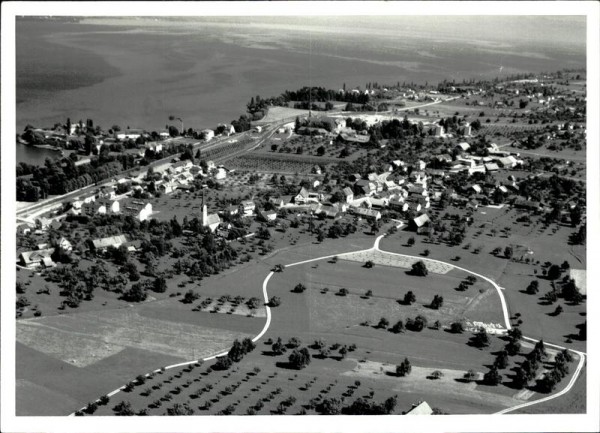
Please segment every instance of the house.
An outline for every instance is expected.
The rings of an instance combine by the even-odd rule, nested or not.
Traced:
[[[291,202],[293,197],[288,195],[289,196],[283,196],[275,198],[276,197],[270,197],[268,201],[277,207],[282,207],[287,205]]]
[[[450,163],[452,162],[452,157],[448,154],[442,154],[436,156],[436,159],[441,162]]]
[[[96,251],[105,251],[108,247],[112,247],[117,248],[126,243],[127,243],[127,239],[125,235],[118,235],[114,236],[92,240],[92,248]]]
[[[128,130],[118,132],[115,137],[120,140],[136,140],[141,137],[144,133],[145,132],[141,129],[126,129]]]
[[[41,230],[45,230],[51,226],[52,220],[48,218],[42,217],[35,219],[36,227]]]
[[[16,228],[17,230],[17,234],[20,234],[25,235],[31,233],[32,229],[34,229],[36,225],[26,222],[24,223],[18,224]]]
[[[304,187],[302,187],[298,194],[294,197],[294,202],[297,204],[318,203],[320,200],[319,194],[314,192],[310,192]]]
[[[230,205],[222,212],[226,215],[232,216],[237,215],[238,215],[239,211],[239,207],[240,206]]]
[[[353,134],[345,132],[340,132],[337,138],[337,140],[343,143],[348,144],[367,144],[370,140],[370,136],[366,135],[361,135],[353,133]]]
[[[324,215],[327,218],[336,219],[341,217],[342,215],[338,207],[335,206],[323,205],[320,210],[320,214]]]
[[[495,163],[488,163],[484,164],[486,171],[490,172],[494,172],[499,170],[499,166]]]
[[[410,226],[414,229],[418,230],[428,225],[430,221],[430,217],[426,214],[421,214],[421,215],[415,218],[410,221]]]
[[[377,220],[381,219],[381,212],[375,210],[362,207],[355,207],[351,208],[353,213],[358,216],[364,217],[365,219],[378,221]]]
[[[408,411],[405,415],[432,415],[433,411],[426,401],[424,401],[417,404],[418,405],[413,405],[413,408]]]
[[[438,125],[435,127],[434,136],[437,137],[442,137],[444,134],[444,127],[440,125]]]
[[[113,186],[103,186],[98,190],[97,194],[97,198],[100,199],[105,199],[114,200],[116,197],[116,188]],[[118,182],[120,183],[124,183],[127,181],[123,178],[123,182]],[[86,202],[84,199],[84,203],[87,203],[91,201]]]
[[[170,135],[168,131],[169,130],[162,130],[158,131],[158,135],[160,139],[167,139],[171,136]]]
[[[469,144],[466,142],[460,142],[462,143],[458,143],[456,147],[462,151],[466,151],[470,149],[470,144]]]
[[[73,248],[71,242],[65,238],[63,237],[61,237],[58,242],[57,244],[59,248],[60,248],[64,251],[68,252],[72,251]]]
[[[83,215],[92,216],[98,214],[115,214],[120,212],[120,205],[119,201],[106,199],[99,199],[98,201],[89,203],[84,203],[81,208],[81,214]]]
[[[151,143],[147,143],[145,146],[145,149],[149,150],[155,153],[158,153],[163,151],[163,145],[162,143],[152,142]]]
[[[220,167],[218,168],[217,168],[214,174],[215,181],[216,180],[220,180],[225,179],[227,175],[227,171],[224,168]]]
[[[19,264],[24,267],[32,269],[42,266],[49,267],[54,266],[54,262],[52,261],[51,256],[55,250],[54,248],[46,248],[48,249],[37,250],[33,251],[23,252],[19,255]]]
[[[264,221],[268,222],[271,221],[275,221],[277,218],[277,214],[274,210],[267,211],[263,209],[259,209],[257,213],[260,218]]]
[[[474,184],[469,187],[469,188],[473,190],[475,193],[479,194],[483,191],[482,190],[481,186],[477,185],[478,184]]]
[[[141,222],[147,220],[151,216],[152,212],[152,203],[145,203],[138,201],[133,201],[125,205],[122,210],[123,214],[128,215],[133,217]]]
[[[251,216],[254,214],[255,208],[255,203],[251,200],[245,200],[240,203],[239,208],[242,215],[243,216]]]
[[[206,141],[207,141],[211,140],[215,135],[214,131],[210,129],[204,129],[200,131],[200,137]]]
[[[516,167],[517,163],[517,161],[515,157],[510,155],[503,157],[497,159],[498,165],[503,167],[504,168],[512,168]]]
[[[345,203],[350,203],[352,202],[354,198],[354,194],[351,188],[347,187],[345,187],[342,191],[343,194],[345,198]]]
[[[364,179],[359,179],[354,185],[354,190],[357,195],[362,195],[369,196],[375,193],[376,191],[376,186],[375,184]]]
[[[165,194],[169,194],[173,192],[177,187],[177,183],[173,181],[167,181],[161,183],[157,185],[158,190],[162,193]]]
[[[233,125],[229,124],[219,124],[217,130],[221,132],[222,130],[221,135],[228,136],[235,134],[235,129]]]

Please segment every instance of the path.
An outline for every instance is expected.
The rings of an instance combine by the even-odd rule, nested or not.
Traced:
[[[490,283],[496,290],[500,298],[506,327],[507,331],[511,329],[510,320],[506,301],[502,292],[504,289],[497,285],[494,281],[487,277],[464,268],[439,260],[390,252],[380,249],[379,244],[386,234],[377,237],[373,247],[362,250],[324,256],[292,263],[284,266],[286,268],[305,264],[326,259],[364,252],[375,251],[398,256],[432,262],[450,266],[468,273],[480,278]],[[569,392],[574,385],[585,364],[585,359],[586,353],[572,349],[568,349],[579,356],[579,363],[568,385],[559,392],[543,398],[504,409],[494,414],[505,414],[519,409],[548,401],[559,397]],[[271,271],[267,276],[263,282],[262,289],[267,315],[265,324],[261,332],[251,340],[255,342],[262,338],[269,328],[271,323],[271,311],[268,305],[269,299],[267,289],[268,283],[275,272]],[[167,370],[192,364],[195,364],[199,360],[192,360],[164,367],[164,370]],[[219,357],[227,355],[228,351],[227,351],[202,359],[202,361],[209,361]],[[126,387],[125,385],[107,394],[108,397],[112,397]],[[544,342],[545,345],[561,350],[565,350],[565,347],[550,343]],[[523,339],[536,343],[540,341],[530,337],[522,336]],[[145,378],[152,374],[160,372],[163,369],[157,369],[152,372],[145,374]],[[74,412],[68,416],[75,416]],[[79,410],[83,411],[84,407]]]

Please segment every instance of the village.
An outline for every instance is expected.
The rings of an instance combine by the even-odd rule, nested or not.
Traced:
[[[471,413],[494,413],[530,403],[533,396],[572,387],[585,361],[585,230],[585,82],[576,71],[496,82],[382,86],[369,83],[367,89],[337,90],[338,101],[285,101],[255,98],[247,116],[212,129],[183,129],[183,122],[160,131],[94,127],[92,120],[45,129],[29,128],[21,137],[32,145],[55,145],[70,155],[38,167],[18,166],[17,195],[22,203],[17,213],[17,339],[41,356],[24,355],[23,375],[34,381],[37,362],[48,357],[78,369],[76,376],[90,386],[73,397],[84,409],[71,408],[74,414],[158,414],[174,398],[167,412],[225,414],[299,413]],[[548,385],[550,366],[534,367],[534,377],[519,381],[508,371],[522,367],[520,361],[498,361],[506,350],[539,355],[547,339],[547,365],[573,352],[574,367]],[[372,397],[375,390],[385,403],[370,402],[370,409],[341,405],[358,388]],[[247,398],[265,386],[261,402],[249,406],[226,390],[248,385]],[[403,380],[411,373],[410,358],[415,357],[409,392],[394,396],[390,380]],[[319,376],[332,382],[315,400],[303,394]],[[305,365],[289,367],[285,347],[303,353]],[[222,382],[229,386],[197,405],[194,400]],[[115,406],[107,407],[109,388],[93,378],[100,377],[116,387]],[[160,399],[148,399],[151,393],[172,382],[179,385]],[[178,373],[138,394],[134,389],[148,381],[159,381],[170,370]],[[214,382],[191,394],[181,389],[201,380]],[[227,364],[231,342],[244,353]],[[153,355],[138,357],[134,363],[122,361],[135,352]],[[195,368],[203,368],[202,378],[191,379]],[[312,99],[324,91],[305,88]],[[332,388],[344,398],[324,397]],[[243,380],[239,365],[251,368]],[[55,409],[67,411],[68,398]],[[60,340],[62,354],[50,342]],[[424,346],[427,358],[416,360]],[[256,344],[267,348],[251,354]],[[287,398],[278,403],[282,387]],[[393,353],[382,351],[383,340]]]

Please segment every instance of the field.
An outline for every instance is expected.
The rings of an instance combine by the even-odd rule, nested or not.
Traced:
[[[585,351],[585,342],[580,341],[572,336],[578,332],[577,326],[584,322],[586,313],[585,304],[575,305],[562,301],[549,305],[540,299],[545,293],[551,290],[551,281],[543,277],[543,264],[547,261],[558,264],[568,261],[574,269],[586,268],[585,246],[568,246],[568,238],[573,229],[569,227],[555,224],[549,227],[534,222],[530,223],[515,222],[521,212],[509,208],[499,209],[487,207],[477,209],[474,215],[475,222],[467,231],[465,243],[459,247],[450,247],[427,242],[417,236],[417,243],[411,247],[406,246],[407,239],[415,235],[404,231],[383,239],[380,246],[382,250],[414,255],[420,254],[425,248],[431,251],[430,257],[452,263],[457,255],[461,258],[455,264],[491,278],[503,288],[510,314],[521,313],[523,333],[534,338],[543,338],[548,341]],[[530,264],[506,260],[502,255],[496,257],[490,253],[497,247],[504,249],[508,245],[512,246],[517,259],[530,259]],[[539,281],[539,295],[527,295],[524,290],[533,279]],[[551,314],[559,303],[565,311],[557,318]],[[499,234],[503,227],[511,228],[508,236]],[[566,246],[562,248],[556,248],[557,244]],[[480,253],[475,252],[480,247]],[[497,234],[491,233],[495,229]]]
[[[465,277],[455,270],[423,277],[406,276],[401,267],[380,265],[366,270],[358,262],[344,259],[344,255],[324,245],[313,248],[299,248],[281,252],[267,261],[285,264],[312,256],[339,254],[338,262],[320,260],[285,268],[284,272],[274,274],[268,282],[269,295],[281,296],[281,306],[272,308],[271,325],[256,349],[228,371],[211,369],[209,363],[159,372],[127,392],[114,395],[108,404],[98,408],[96,415],[112,415],[114,406],[123,401],[129,402],[134,411],[144,410],[149,416],[183,411],[187,414],[313,414],[319,412],[318,402],[329,397],[341,398],[346,405],[359,396],[378,401],[397,394],[397,405],[393,413],[400,414],[422,399],[446,413],[490,413],[542,397],[532,390],[516,390],[511,385],[511,368],[522,360],[522,355],[516,356],[502,373],[505,378],[502,386],[492,387],[462,380],[466,371],[472,369],[482,375],[504,343],[499,337],[491,337],[491,346],[484,351],[468,344],[471,334],[452,334],[442,330],[428,329],[397,334],[372,326],[360,326],[359,321],[368,320],[375,323],[384,315],[392,321],[421,313],[444,321],[468,317],[463,294],[448,288]],[[291,336],[300,340],[300,346],[311,346],[314,340],[323,340],[331,352],[323,357],[316,348],[309,348],[313,359],[308,367],[299,371],[287,367],[287,354],[275,355],[269,343],[280,337],[286,342]],[[491,320],[500,320],[497,294],[478,282],[466,292],[466,297],[479,298],[482,292],[491,292],[495,296],[484,296],[473,310],[486,311],[485,304],[491,305],[485,317]],[[444,294],[445,305],[436,316],[425,305],[433,293]],[[407,356],[413,365],[411,374],[406,377],[396,377],[395,366]],[[417,302],[411,306],[401,305],[394,301],[409,289],[417,294]],[[365,287],[355,287],[355,281],[365,280],[364,273],[373,273],[368,280],[374,295],[367,299],[363,296]],[[292,293],[291,289],[300,280],[308,287],[304,294]],[[337,348],[356,344],[348,354],[338,355]],[[346,296],[336,296],[335,291],[343,286],[351,292]],[[444,376],[436,380],[431,378],[432,371],[440,371]],[[528,343],[523,346],[525,353],[534,346]],[[548,350],[550,362],[556,352]]]

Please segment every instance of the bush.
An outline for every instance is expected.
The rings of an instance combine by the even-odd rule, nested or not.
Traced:
[[[406,376],[410,374],[412,368],[410,362],[406,357],[405,359],[401,364],[397,366],[396,371],[397,376],[403,377]]]
[[[294,293],[303,293],[306,289],[306,287],[301,283],[300,283],[296,285],[293,290]]]
[[[450,324],[450,331],[453,333],[463,333],[465,329],[463,323],[459,321],[457,321]]]
[[[269,306],[272,307],[276,307],[280,305],[281,305],[281,300],[278,296],[274,296],[270,298],[269,302]]]
[[[295,349],[290,355],[288,359],[290,366],[296,369],[302,369],[309,365],[311,361],[311,355],[306,347],[301,349]]]
[[[412,265],[412,274],[418,276],[427,276],[428,272],[428,270],[424,262],[420,260]]]
[[[341,288],[336,294],[336,295],[341,296],[346,296],[350,293],[349,292],[346,288]]]

